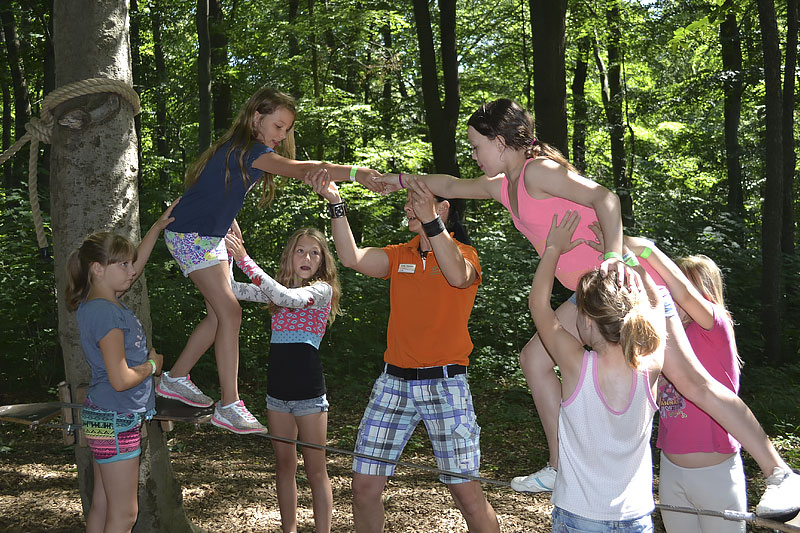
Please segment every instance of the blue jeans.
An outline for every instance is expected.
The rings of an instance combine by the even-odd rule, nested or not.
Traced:
[[[610,521],[587,519],[554,506],[552,514],[552,533],[652,533],[654,530],[651,516],[649,514],[636,519],[618,521],[608,520]]]

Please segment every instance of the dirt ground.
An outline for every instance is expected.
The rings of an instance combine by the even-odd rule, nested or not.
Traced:
[[[280,532],[280,521],[274,487],[275,472],[271,447],[266,439],[246,438],[223,432],[207,425],[195,430],[191,427],[178,427],[169,440],[174,471],[183,488],[184,507],[194,524],[209,532]],[[2,424],[0,428],[0,522],[0,532],[76,532],[85,529],[77,487],[78,483],[72,448],[60,445],[60,432],[53,430],[22,431],[21,426]],[[466,532],[466,524],[453,504],[448,491],[433,474],[399,467],[397,473],[389,482],[383,498],[386,510],[386,530],[392,532]],[[522,495],[507,488],[484,485],[487,496],[498,514],[502,530],[510,532],[550,532],[549,495]],[[351,459],[343,455],[329,455],[329,470],[334,496],[333,532],[353,531],[350,484]],[[310,491],[300,468],[298,479],[298,523],[300,532],[314,531]],[[404,454],[403,461],[432,465],[428,450],[423,449],[416,453]]]

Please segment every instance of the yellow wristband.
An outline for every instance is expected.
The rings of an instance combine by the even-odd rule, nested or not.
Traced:
[[[649,247],[645,247],[639,257],[645,259],[652,253],[652,249]]]
[[[359,167],[357,166],[352,166],[350,170],[350,175],[349,175],[351,183],[352,181],[356,181],[356,174],[358,170]]]

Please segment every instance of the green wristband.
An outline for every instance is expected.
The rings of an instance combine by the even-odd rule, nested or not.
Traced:
[[[358,170],[359,167],[357,166],[352,166],[350,170],[350,174],[349,175],[351,183],[352,181],[356,181],[356,174]]]
[[[154,375],[156,372],[157,365],[153,359],[148,359],[147,362],[149,362],[152,366],[152,370],[151,375]]]
[[[623,257],[622,259],[624,263],[628,266],[632,267],[639,266],[639,263],[635,256],[636,255],[631,252],[627,252]]]
[[[645,259],[652,253],[652,249],[649,247],[645,247],[639,257]]]
[[[618,260],[623,260],[623,256],[621,254],[611,251],[613,252],[607,252],[603,255],[603,259],[606,260],[613,258],[620,259]]]

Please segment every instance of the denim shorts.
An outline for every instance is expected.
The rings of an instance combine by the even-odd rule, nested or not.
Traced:
[[[164,237],[168,250],[178,263],[183,274],[186,278],[193,271],[215,266],[220,262],[228,261],[228,256],[224,238],[198,235],[198,233],[181,233],[164,230]]]
[[[143,417],[141,413],[120,414],[113,411],[105,410],[95,405],[87,397],[81,410],[81,416],[84,433],[95,460],[98,464],[109,463],[129,459],[140,456],[141,451],[141,426]]]
[[[301,400],[281,400],[268,395],[266,397],[267,409],[273,411],[292,414],[296,417],[325,412],[329,412],[329,403],[324,393],[322,396]]]
[[[479,475],[480,457],[479,439],[481,430],[477,423],[466,373],[446,378],[406,380],[384,373],[375,382],[369,402],[360,424],[355,450],[358,453],[394,461],[398,460],[403,449],[420,421],[424,422],[432,445],[438,468],[443,471],[475,476]],[[355,456],[352,469],[358,473],[369,475],[391,476],[395,469],[395,464]],[[447,484],[466,483],[468,479],[441,473],[440,480]]]
[[[610,520],[595,520],[582,517],[564,510],[554,505],[552,513],[552,533],[652,533],[654,530],[651,515],[648,514],[636,519],[616,521]]]

